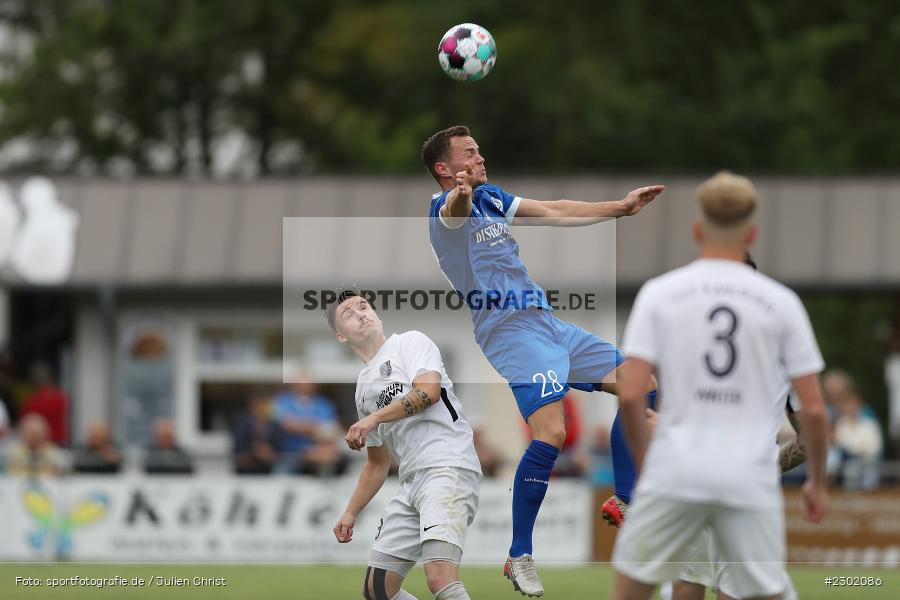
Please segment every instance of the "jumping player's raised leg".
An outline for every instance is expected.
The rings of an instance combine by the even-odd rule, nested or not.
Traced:
[[[605,502],[601,510],[601,516],[611,525],[619,527],[626,514],[637,479],[637,471],[627,441],[618,410],[610,431],[610,446],[612,455],[614,482],[614,495]],[[647,392],[648,408],[655,410],[657,395],[655,378],[651,376],[647,384]],[[600,390],[613,394],[618,395],[616,383],[603,383]]]
[[[618,349],[611,343],[570,323],[557,320],[556,328],[569,349],[571,364],[568,381],[572,388],[584,391],[602,391],[618,395],[617,381],[619,377],[619,366],[624,359]],[[606,501],[601,508],[601,516],[611,524],[618,527],[624,519],[637,476],[635,467],[617,411],[610,435],[610,442],[613,464],[615,495]],[[655,408],[657,381],[651,374],[646,384],[648,408]]]

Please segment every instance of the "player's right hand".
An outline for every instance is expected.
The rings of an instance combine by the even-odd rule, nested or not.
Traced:
[[[350,427],[345,437],[345,441],[352,450],[360,450],[365,447],[367,434],[375,428],[377,425],[371,414],[355,423]]]
[[[802,485],[802,493],[806,506],[807,519],[813,523],[819,523],[823,518],[827,508],[828,500],[827,492],[825,484],[817,484],[808,480]]]
[[[344,512],[335,526],[333,530],[337,540],[340,543],[346,543],[352,540],[353,529],[355,525],[356,516],[348,512]]]
[[[465,165],[465,170],[456,173],[456,183],[457,193],[464,198],[468,198],[471,196],[473,188],[477,185],[478,181],[474,170],[471,164],[467,162]]]

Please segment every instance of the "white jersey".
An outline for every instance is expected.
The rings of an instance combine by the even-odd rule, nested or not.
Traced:
[[[373,358],[367,362],[358,377],[355,399],[358,413],[361,419],[411,392],[414,379],[427,372],[435,372],[441,375],[441,400],[419,413],[391,423],[383,423],[367,435],[367,447],[385,445],[399,466],[399,477],[402,482],[418,469],[447,466],[465,468],[481,474],[480,462],[474,450],[472,429],[462,413],[461,406],[453,391],[453,385],[446,373],[439,350],[432,340],[417,330],[391,335]]]
[[[801,411],[801,407],[798,396],[791,386],[788,383],[781,394],[786,400],[786,411],[790,414]]]
[[[776,438],[785,409],[787,381],[824,370],[824,364],[806,311],[795,292],[737,261],[702,259],[646,283],[639,293],[626,328],[623,345],[624,355],[646,360],[656,367],[660,392],[658,425],[652,438],[637,490],[684,500],[747,507],[780,506],[782,502]]]

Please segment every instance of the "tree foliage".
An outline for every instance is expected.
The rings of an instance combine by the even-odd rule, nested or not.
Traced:
[[[5,53],[0,81],[0,133],[8,143],[27,141],[28,152],[8,165],[66,171],[208,174],[222,153],[237,149],[218,171],[267,173],[348,170],[396,172],[418,169],[418,144],[434,130],[455,123],[469,124],[494,167],[545,172],[596,170],[707,170],[723,166],[746,170],[822,172],[894,168],[900,159],[900,120],[893,117],[900,100],[900,84],[892,68],[900,50],[900,12],[890,0],[821,0],[812,11],[807,2],[630,0],[549,2],[460,1],[450,4],[418,1],[304,0],[7,0],[0,4],[0,16],[33,50]],[[436,44],[449,26],[468,20],[486,26],[498,40],[498,66],[488,78],[472,85],[452,81],[438,70]]]

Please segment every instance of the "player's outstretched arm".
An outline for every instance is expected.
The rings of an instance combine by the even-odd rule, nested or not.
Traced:
[[[805,462],[807,454],[806,450],[806,446],[802,432],[802,426],[796,414],[792,412],[787,415],[790,422],[797,435],[794,439],[781,446],[779,454],[779,463],[783,474],[797,467]]]
[[[646,383],[651,377],[653,373],[653,366],[648,362],[640,358],[628,357],[619,368],[620,380],[618,384],[620,410],[627,438],[637,471],[640,471],[647,448],[651,431],[648,422],[646,391]]]
[[[413,389],[399,400],[395,400],[386,406],[365,417],[350,427],[345,437],[345,441],[351,449],[358,450],[365,446],[367,434],[376,428],[379,424],[393,422],[420,413],[440,399],[440,392],[441,374],[434,372],[425,372],[413,381]]]
[[[799,418],[801,426],[800,434],[804,437],[807,450],[808,473],[806,482],[803,487],[803,493],[807,508],[807,517],[812,522],[818,522],[823,518],[827,503],[827,495],[825,473],[827,446],[827,414],[822,397],[821,388],[817,373],[792,379],[793,386],[798,395],[801,407]]]
[[[441,215],[446,224],[452,228],[458,228],[470,215],[472,208],[472,198],[473,190],[478,184],[478,179],[471,164],[465,163],[465,170],[456,173],[456,185],[449,193],[444,204],[441,208]]]
[[[340,543],[346,543],[352,540],[353,529],[359,513],[363,510],[382,487],[387,477],[390,468],[391,458],[385,446],[368,447],[368,454],[367,461],[359,477],[358,482],[346,509],[333,529],[335,536]]]
[[[632,190],[623,200],[603,202],[588,202],[568,200],[541,201],[522,198],[513,220],[513,225],[583,226],[594,224],[616,218],[635,215],[664,191],[665,185],[653,185]]]

